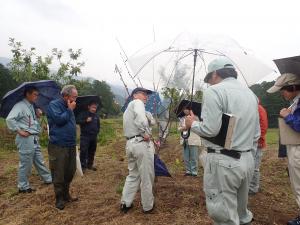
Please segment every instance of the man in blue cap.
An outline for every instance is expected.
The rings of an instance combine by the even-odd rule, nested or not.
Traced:
[[[131,97],[134,99],[129,104],[123,115],[123,123],[124,135],[127,139],[126,148],[126,153],[128,160],[128,166],[129,174],[126,178],[121,200],[121,210],[125,213],[133,207],[132,203],[134,199],[135,195],[139,188],[141,189],[141,200],[144,213],[151,213],[154,207],[154,197],[152,192],[155,174],[154,171],[154,146],[152,141],[150,141],[151,133],[148,120],[146,116],[145,105],[148,99],[148,95],[152,93],[150,90],[138,87],[132,91]]]
[[[204,173],[204,189],[206,197],[206,204],[209,216],[213,219],[215,225],[230,225],[251,224],[253,216],[251,212],[247,209],[249,186],[253,175],[254,167],[253,151],[256,151],[257,146],[257,142],[260,136],[260,129],[258,111],[258,100],[252,91],[248,88],[241,85],[237,80],[237,74],[232,61],[225,57],[220,57],[211,62],[208,67],[208,73],[204,81],[211,85],[204,92],[201,116],[203,120],[200,122],[195,120],[193,113],[186,120],[186,127],[201,136],[206,137],[214,137],[219,133],[222,123],[222,113],[233,114],[236,118],[235,131],[232,137],[231,149],[226,149],[207,141],[203,140],[208,151]]]

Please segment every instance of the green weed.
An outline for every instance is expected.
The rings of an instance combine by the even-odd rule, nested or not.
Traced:
[[[116,188],[116,193],[120,195],[122,194],[124,185],[125,185],[125,179],[123,179],[118,185]]]
[[[276,144],[278,145],[279,141],[279,130],[275,128],[271,129],[268,129],[266,137],[267,144],[269,145]]]
[[[18,195],[18,189],[11,187],[9,188],[5,191],[3,195],[7,198],[10,198],[14,196]]]
[[[5,168],[4,176],[8,176],[13,173],[16,172],[17,168],[17,166],[15,165],[10,165],[8,166],[7,166],[6,170]]]

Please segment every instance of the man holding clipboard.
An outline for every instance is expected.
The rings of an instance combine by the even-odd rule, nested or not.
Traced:
[[[219,225],[223,224],[230,225],[251,224],[253,217],[252,213],[247,209],[249,185],[254,172],[254,161],[252,153],[257,147],[257,142],[260,136],[260,129],[258,111],[258,100],[252,91],[248,88],[243,86],[237,79],[237,74],[232,61],[225,57],[221,57],[212,61],[208,66],[208,72],[204,80],[211,85],[204,92],[201,116],[202,120],[201,123],[195,120],[193,113],[186,118],[186,127],[190,129],[195,133],[202,137],[216,137],[220,131],[222,124],[222,116],[225,114],[232,114],[236,119],[235,126],[230,147],[226,149],[209,141],[203,141],[208,150],[204,172],[204,189],[206,197],[206,205],[209,215],[214,221],[214,225]]]
[[[292,189],[296,199],[299,209],[300,207],[300,100],[299,102],[300,94],[300,76],[290,73],[284,73],[277,79],[273,87],[272,87],[266,91],[273,94],[279,90],[284,99],[291,102],[290,107],[281,109],[280,114],[279,124],[280,134],[280,140],[282,144],[286,144],[287,148],[288,162],[289,175]],[[300,225],[300,215],[294,219],[289,221],[287,224],[290,225]]]

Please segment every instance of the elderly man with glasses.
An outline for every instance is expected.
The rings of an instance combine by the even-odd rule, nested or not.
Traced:
[[[67,202],[72,202],[78,200],[77,198],[72,198],[69,191],[70,185],[76,170],[76,126],[75,117],[73,111],[76,106],[76,100],[78,93],[74,85],[65,85],[62,89],[60,98],[50,102],[47,115],[49,127],[49,143],[48,148],[49,160],[49,164],[53,180],[56,202],[56,208],[63,210]]]

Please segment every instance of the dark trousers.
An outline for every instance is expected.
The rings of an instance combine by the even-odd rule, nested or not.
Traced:
[[[49,143],[48,147],[49,161],[49,165],[51,172],[56,198],[66,198],[69,194],[69,187],[71,182],[76,171],[76,147],[62,147]]]
[[[80,159],[82,168],[86,168],[91,167],[93,166],[94,158],[97,146],[97,136],[87,136],[81,135],[80,140]]]

